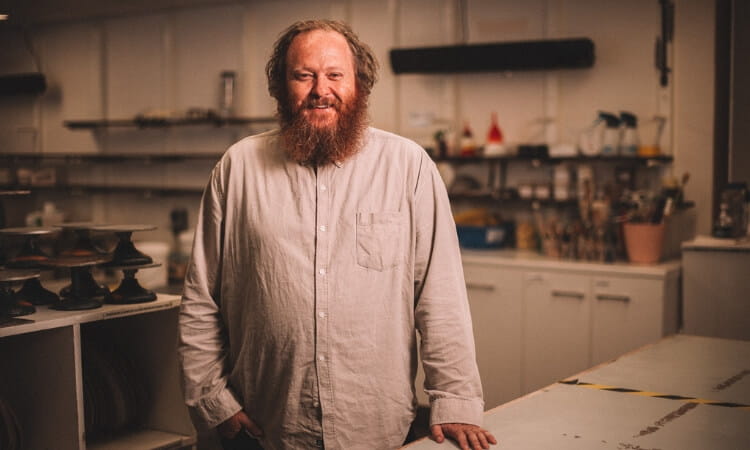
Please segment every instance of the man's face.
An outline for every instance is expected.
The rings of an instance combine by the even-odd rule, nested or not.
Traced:
[[[341,115],[342,109],[348,107],[356,97],[356,80],[352,53],[345,38],[337,32],[322,30],[313,30],[296,36],[289,47],[286,57],[287,72],[286,76],[289,105],[294,114],[303,117],[312,127],[320,129],[335,126]]]

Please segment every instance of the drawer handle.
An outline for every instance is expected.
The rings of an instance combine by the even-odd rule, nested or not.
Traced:
[[[629,296],[621,295],[597,294],[599,295],[596,295],[597,300],[603,300],[614,301],[627,302],[631,301]]]
[[[491,292],[495,290],[495,286],[493,285],[485,284],[471,283],[467,283],[466,285],[467,289],[473,289],[486,291]]]
[[[567,291],[553,290],[551,294],[552,294],[553,297],[556,297],[573,298],[581,300],[584,299],[584,294],[579,292],[571,291]]]

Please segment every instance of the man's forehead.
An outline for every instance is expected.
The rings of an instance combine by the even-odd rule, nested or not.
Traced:
[[[353,59],[353,53],[345,36],[335,30],[316,29],[303,32],[293,38],[287,51],[286,57],[287,63],[292,55],[296,56],[300,53],[311,52],[331,52],[339,50],[345,52]]]

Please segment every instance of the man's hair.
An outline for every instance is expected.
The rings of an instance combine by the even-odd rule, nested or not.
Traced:
[[[368,97],[377,78],[378,63],[370,47],[359,39],[350,26],[343,22],[332,20],[321,19],[300,21],[293,24],[282,33],[274,45],[273,52],[266,66],[269,93],[280,103],[285,103],[287,98],[286,85],[286,58],[287,52],[294,38],[300,34],[315,30],[321,30],[337,32],[345,37],[353,54],[358,93]]]

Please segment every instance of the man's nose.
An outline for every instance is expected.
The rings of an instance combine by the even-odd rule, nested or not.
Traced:
[[[317,77],[313,85],[312,93],[316,98],[320,98],[326,96],[330,91],[330,84],[328,80],[324,77]]]

